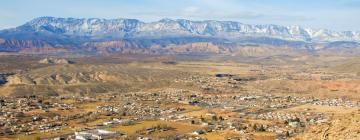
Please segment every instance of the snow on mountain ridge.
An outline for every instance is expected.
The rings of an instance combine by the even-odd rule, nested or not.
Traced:
[[[115,35],[131,37],[148,36],[202,36],[213,37],[236,38],[247,36],[254,36],[278,38],[280,39],[302,41],[312,42],[335,41],[360,41],[360,32],[347,31],[341,32],[337,32],[324,29],[319,29],[303,28],[299,26],[283,26],[268,24],[270,25],[256,25],[244,24],[239,22],[229,21],[216,21],[212,20],[200,21],[194,21],[183,19],[179,19],[175,20],[171,19],[164,19],[154,22],[145,23],[136,19],[124,19],[122,18],[118,19],[82,18],[84,19],[69,18],[39,17],[17,28],[17,30],[24,30],[22,29],[33,30],[36,32],[48,32],[58,34],[81,36],[94,36]]]

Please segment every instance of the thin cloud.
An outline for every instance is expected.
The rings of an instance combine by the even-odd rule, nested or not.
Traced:
[[[190,7],[186,7],[183,11],[186,13],[195,13],[199,12],[200,8],[199,7],[191,6]]]

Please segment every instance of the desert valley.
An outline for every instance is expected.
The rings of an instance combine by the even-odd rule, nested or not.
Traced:
[[[310,56],[242,57],[220,56],[146,55],[114,55],[105,56],[95,56],[66,58],[57,56],[21,55],[2,55],[0,60],[7,60],[1,62],[2,84],[0,88],[1,98],[0,102],[1,112],[0,135],[1,139],[75,139],[79,137],[99,137],[109,139],[243,139],[358,139],[360,131],[359,127],[360,119],[359,85],[360,79],[358,72],[359,65],[357,57],[349,58],[326,56]],[[328,64],[329,60],[336,63]]]
[[[244,24],[239,22],[207,20],[203,21],[164,19],[153,22],[144,22],[134,19],[62,18],[48,17],[39,17],[15,28],[0,30],[0,139],[40,140],[82,139],[167,140],[281,140],[285,139],[296,140],[353,140],[360,139],[360,42],[360,32],[348,31],[343,32],[320,29],[303,28],[299,26],[259,25]]]

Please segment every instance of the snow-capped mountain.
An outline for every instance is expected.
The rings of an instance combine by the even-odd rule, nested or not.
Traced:
[[[259,25],[253,25],[230,21],[216,21],[212,20],[200,21],[194,21],[183,19],[164,19],[154,22],[145,22],[135,19],[107,19],[91,18],[87,19],[67,18],[41,17],[30,21],[18,27],[0,31],[0,52],[17,52],[35,54],[58,54],[64,53],[97,54],[117,53],[168,54],[192,54],[203,53],[220,54],[243,55],[278,55],[282,54],[286,55],[302,53],[306,53],[313,54],[323,52],[328,53],[339,54],[360,55],[360,32],[346,31],[342,32],[338,32],[325,29],[319,29],[303,28],[299,26]]]
[[[291,41],[320,42],[347,41],[360,41],[360,32],[349,31],[339,32],[323,29],[316,29],[304,28],[297,26],[262,25],[253,25],[230,21],[215,21],[211,20],[203,21],[194,21],[182,19],[173,20],[171,19],[163,19],[159,21],[147,23],[134,19],[107,19],[91,18],[87,19],[65,18],[41,17],[33,20],[23,25],[13,29],[5,30],[0,33],[13,33],[34,32],[39,34],[44,33],[50,35],[57,35],[71,37],[86,37],[91,39],[112,38],[136,38],[145,37],[149,38],[170,37],[190,37],[194,36],[201,37],[208,37],[232,39],[237,39],[243,37],[266,37],[286,40]]]

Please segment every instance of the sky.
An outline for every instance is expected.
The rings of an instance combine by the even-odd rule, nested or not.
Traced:
[[[118,18],[132,18],[141,20],[147,22],[156,21],[165,18],[199,20],[215,20],[236,21],[249,24],[263,24],[292,25],[299,25],[304,27],[319,28],[326,28],[331,30],[342,31],[349,30],[356,31],[360,31],[360,0],[1,0],[0,5],[0,29],[10,28],[18,26],[34,18],[43,16],[62,17],[87,18],[105,18],[109,19]]]

